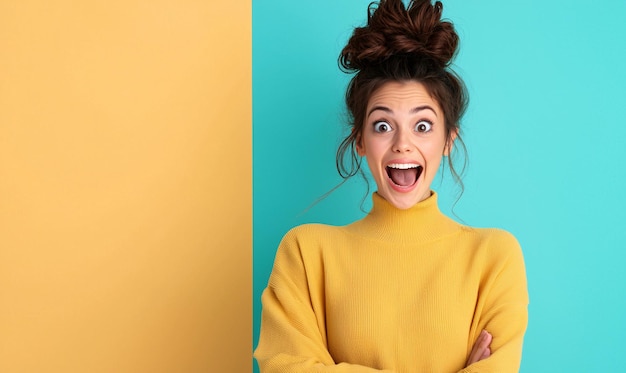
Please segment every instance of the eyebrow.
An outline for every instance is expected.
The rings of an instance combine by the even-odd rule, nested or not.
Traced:
[[[428,110],[432,111],[437,117],[437,114],[433,108],[431,106],[427,105],[423,105],[411,109],[409,112],[413,114],[423,110]],[[369,117],[374,111],[379,110],[383,111],[387,113],[392,113],[392,110],[387,107],[383,106],[376,106],[371,109],[367,115]]]

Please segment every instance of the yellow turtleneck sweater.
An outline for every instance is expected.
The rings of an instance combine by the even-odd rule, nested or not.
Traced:
[[[436,193],[408,210],[397,209],[375,193],[373,209],[364,219],[343,227],[314,224],[301,225],[288,232],[279,246],[268,286],[264,292],[260,341],[254,354],[263,373],[350,372],[441,373],[464,372],[486,372],[503,373],[518,372],[527,320],[528,295],[522,253],[515,238],[503,230],[470,228],[454,222],[438,210]],[[493,335],[491,357],[463,368],[478,334],[484,329]]]

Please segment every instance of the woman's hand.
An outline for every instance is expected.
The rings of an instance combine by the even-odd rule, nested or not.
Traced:
[[[492,340],[492,335],[484,329],[477,339],[467,360],[466,367],[474,363],[487,358],[491,355],[490,345]]]

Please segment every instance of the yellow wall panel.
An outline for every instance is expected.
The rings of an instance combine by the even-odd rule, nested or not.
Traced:
[[[251,372],[251,6],[248,2],[140,1],[0,1],[0,372]]]

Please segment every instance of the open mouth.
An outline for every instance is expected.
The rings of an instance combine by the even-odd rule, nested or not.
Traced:
[[[416,164],[389,164],[386,168],[387,174],[389,178],[395,185],[403,187],[409,187],[415,184],[419,178],[423,170],[423,166]]]

